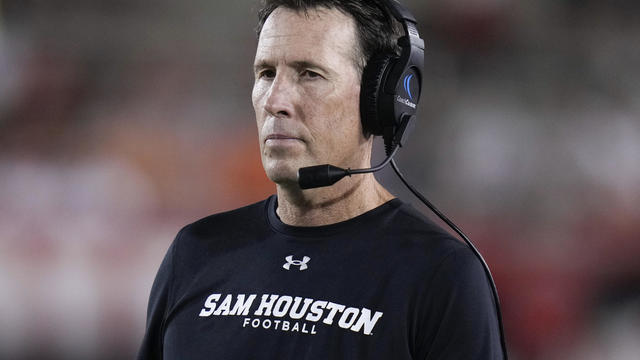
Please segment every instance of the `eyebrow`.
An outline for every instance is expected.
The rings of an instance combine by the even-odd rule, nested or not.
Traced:
[[[311,68],[319,69],[326,72],[327,71],[329,71],[322,66],[318,64],[311,61],[294,61],[292,64],[294,68],[298,69]]]
[[[322,70],[323,72],[330,73],[330,71],[324,67],[312,61],[306,60],[298,60],[300,61],[295,61],[288,63],[288,65],[298,70],[307,68],[316,69]],[[272,68],[276,66],[271,62],[266,60],[262,60],[258,62],[253,66],[254,72],[261,69],[268,68]]]

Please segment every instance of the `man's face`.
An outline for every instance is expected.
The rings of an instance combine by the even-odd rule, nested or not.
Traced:
[[[298,168],[327,163],[344,167],[355,167],[363,164],[363,159],[368,163],[371,142],[362,135],[359,110],[360,73],[356,65],[357,42],[355,20],[336,9],[318,9],[309,11],[308,15],[280,7],[269,16],[261,31],[254,64],[255,80],[252,97],[257,122],[262,160],[267,176],[273,181],[280,184],[296,182]]]

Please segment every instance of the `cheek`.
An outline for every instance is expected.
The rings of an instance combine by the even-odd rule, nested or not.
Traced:
[[[331,109],[329,127],[337,130],[347,138],[353,139],[357,138],[357,133],[361,131],[359,95],[359,85],[357,86],[353,86],[340,93],[327,107]]]
[[[360,104],[360,85],[358,82],[358,85],[353,87],[352,88],[349,94],[350,101],[349,102],[350,107],[348,110],[350,114],[354,117],[355,126],[359,129],[360,133],[362,129],[361,127]]]
[[[261,88],[263,87],[257,83],[253,85],[252,94],[252,102],[255,113],[258,114],[260,106],[259,107],[263,92],[265,91]]]
[[[257,124],[259,129],[264,120],[263,117],[263,106],[265,90],[264,86],[257,83],[253,86],[252,95],[252,103],[254,111]]]

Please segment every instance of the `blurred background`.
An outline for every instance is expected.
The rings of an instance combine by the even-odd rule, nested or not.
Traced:
[[[180,227],[206,215],[262,200],[275,190],[262,171],[250,98],[257,0],[216,1],[122,0],[0,0],[0,359],[133,359],[143,335],[149,290],[164,253]],[[640,352],[640,37],[640,1],[543,0],[531,2],[495,0],[404,1],[418,19],[422,36],[427,42],[425,87],[419,112],[420,122],[397,161],[409,179],[472,237],[491,265],[501,297],[511,359],[637,359]],[[423,209],[387,169],[377,177],[397,195]]]

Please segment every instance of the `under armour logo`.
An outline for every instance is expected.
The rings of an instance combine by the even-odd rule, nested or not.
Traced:
[[[307,256],[303,256],[303,260],[294,260],[292,254],[284,258],[288,262],[283,265],[283,269],[290,270],[291,265],[298,266],[300,271],[306,270],[308,267],[307,263],[311,260],[311,258]]]

